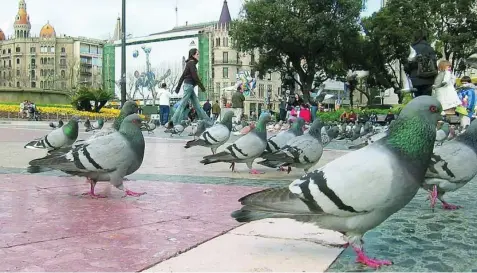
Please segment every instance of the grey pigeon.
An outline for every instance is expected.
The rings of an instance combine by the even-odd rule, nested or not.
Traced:
[[[436,140],[436,145],[442,145],[443,143],[447,138],[449,134],[450,130],[449,125],[450,127],[449,123],[445,122],[441,125],[440,129],[437,130],[436,137],[435,142]]]
[[[305,124],[305,122],[303,118],[297,118],[297,120],[292,124],[290,129],[286,131],[283,131],[274,136],[270,137],[267,142],[267,146],[262,156],[268,154],[274,153],[281,149],[289,140],[295,137],[303,135],[303,127]]]
[[[169,132],[171,137],[174,135],[176,135],[181,136],[181,135],[188,126],[188,121],[184,120],[183,120],[179,123],[181,124],[174,125],[172,129],[169,129],[165,131]]]
[[[225,148],[225,151],[212,155],[205,156],[201,162],[205,165],[220,162],[226,162],[231,163],[230,169],[235,172],[235,163],[245,163],[249,169],[251,174],[259,174],[263,173],[252,168],[253,161],[261,155],[265,151],[267,144],[267,138],[266,123],[271,120],[270,114],[263,114],[254,128],[250,132],[238,139],[232,144]]]
[[[369,230],[373,229],[409,203],[418,191],[424,181],[426,170],[429,165],[434,145],[436,123],[441,117],[442,106],[435,98],[428,96],[419,96],[408,103],[390,129],[389,135],[366,147],[342,156],[320,168],[294,181],[286,188],[272,188],[250,194],[239,199],[243,207],[231,214],[239,222],[248,222],[268,218],[289,218],[302,222],[312,223],[320,227],[342,233],[357,255],[357,262],[376,268],[383,265],[391,265],[390,261],[371,259],[364,252],[362,237]]]
[[[49,123],[49,126],[54,129],[62,127],[64,124],[62,120],[60,119],[57,124],[56,124],[52,122]]]
[[[87,120],[88,124],[85,122],[86,132],[92,131],[101,130],[104,124],[104,120],[103,118],[99,118],[99,119],[95,121],[92,125],[88,118]]]
[[[105,197],[94,193],[95,184],[99,181],[109,181],[112,185],[121,190],[124,190],[126,195],[135,196],[139,196],[145,193],[137,193],[124,188],[123,183],[123,178],[127,175],[134,173],[141,165],[144,157],[145,143],[143,135],[140,129],[142,120],[137,113],[124,118],[119,130],[113,133],[87,140],[84,143],[72,148],[66,148],[60,149],[54,153],[45,157],[33,160],[29,162],[30,166],[45,167],[65,172],[65,173],[78,176],[87,177],[87,181],[91,184],[91,188],[90,192],[83,194],[95,197]]]
[[[307,133],[301,136],[296,137],[288,141],[284,147],[278,151],[272,154],[266,154],[262,155],[263,161],[258,162],[258,164],[270,167],[281,167],[279,168],[288,167],[286,172],[290,173],[292,167],[302,168],[306,172],[319,161],[323,152],[323,147],[321,137],[321,129],[324,124],[318,117],[312,124]]]
[[[477,174],[477,122],[474,120],[465,132],[456,137],[452,140],[447,142],[443,145],[435,147],[433,156],[431,158],[431,162],[426,174],[426,179],[423,188],[430,191],[431,208],[434,208],[437,198],[441,201],[444,209],[452,210],[460,208],[460,206],[453,205],[446,202],[443,198],[445,193],[454,191],[462,187],[474,178]]]
[[[23,148],[34,149],[45,149],[49,151],[55,150],[67,146],[71,145],[77,140],[79,127],[78,125],[79,119],[77,116],[73,116],[66,125],[55,129],[46,135],[41,138],[36,139],[26,144]]]
[[[186,149],[194,146],[198,146],[209,147],[214,155],[218,147],[222,145],[227,142],[230,137],[231,132],[232,128],[232,119],[234,115],[234,111],[227,111],[224,115],[221,121],[213,126],[207,129],[202,133],[198,139],[194,140],[188,141],[185,146]]]
[[[88,139],[91,139],[103,136],[114,133],[118,131],[123,120],[128,116],[132,114],[137,113],[139,108],[138,107],[135,101],[129,100],[128,102],[127,100],[121,109],[120,112],[118,116],[113,123],[111,127],[105,128],[97,132]],[[85,141],[86,140],[77,140],[75,144],[73,145],[79,145]]]
[[[194,138],[195,141],[196,137],[200,137],[203,133],[207,129],[213,126],[214,124],[214,122],[210,119],[208,120],[203,119],[198,121],[196,126],[195,127],[195,131],[191,134]]]
[[[154,131],[156,128],[157,127],[155,122],[152,120],[151,120],[147,122],[146,121],[142,122],[141,130],[143,131],[147,131],[149,135],[150,134],[155,132]]]
[[[331,128],[326,131],[328,132],[326,132],[330,139],[334,139],[338,137],[339,133],[339,127],[336,125],[334,125],[330,127]]]

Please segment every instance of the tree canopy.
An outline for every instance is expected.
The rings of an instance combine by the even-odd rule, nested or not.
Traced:
[[[342,61],[344,47],[349,45],[349,39],[355,39],[358,34],[359,28],[358,22],[363,3],[359,0],[250,0],[245,2],[240,18],[233,22],[230,33],[236,48],[243,52],[252,52],[258,48],[259,58],[255,67],[261,75],[268,71],[277,71],[285,75],[297,74],[299,78],[298,84],[303,92],[306,101],[309,97],[309,92],[315,82],[320,83],[327,79],[346,75],[347,69]]]

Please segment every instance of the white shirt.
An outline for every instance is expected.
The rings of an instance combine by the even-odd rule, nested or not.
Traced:
[[[170,105],[170,101],[171,93],[166,89],[160,89],[158,96],[159,98],[159,105]]]

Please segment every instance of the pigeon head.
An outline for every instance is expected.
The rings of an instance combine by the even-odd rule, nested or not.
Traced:
[[[254,130],[256,132],[265,133],[265,137],[266,135],[266,125],[270,120],[271,122],[271,118],[270,114],[267,113],[263,113],[260,117],[258,122],[256,124]]]
[[[122,123],[121,124],[120,130],[122,130],[124,128],[133,128],[135,127],[140,128],[142,124],[143,120],[138,114],[131,114],[124,118]]]
[[[234,112],[232,111],[227,111],[223,116],[220,122],[220,123],[224,125],[230,130],[232,129],[232,119],[234,116]]]
[[[73,116],[68,122],[66,125],[61,127],[63,131],[64,134],[70,139],[75,139],[78,137],[79,127],[78,123],[79,119],[79,117],[77,116]]]
[[[471,147],[473,147],[477,152],[477,124],[476,120],[475,120],[471,122],[471,123],[464,132],[456,137],[456,140],[463,142],[467,144]]]
[[[145,146],[145,142],[143,134],[141,130],[143,119],[137,114],[132,114],[124,118],[119,129],[119,133],[126,139],[129,146],[136,155],[138,160],[142,161],[144,154]]]
[[[434,141],[436,137],[436,126],[438,121],[442,119],[441,115],[442,107],[438,100],[430,96],[419,96],[407,104],[402,110],[395,122],[390,125],[387,138],[384,140],[386,145],[411,162],[424,166],[428,166],[430,158],[432,154],[434,146]]]
[[[321,138],[321,129],[324,125],[324,123],[318,116],[313,122],[310,127],[308,131],[309,134],[316,138]]]
[[[304,130],[305,120],[303,118],[299,118],[294,122],[293,123],[291,127],[291,131],[292,130],[295,132],[299,132],[299,131],[303,132]]]
[[[139,109],[136,103],[136,102],[129,100],[128,102],[127,100],[121,109],[120,114],[127,116],[134,113],[137,113]]]
[[[103,118],[99,118],[98,120],[98,124],[102,126],[104,123],[104,119]]]

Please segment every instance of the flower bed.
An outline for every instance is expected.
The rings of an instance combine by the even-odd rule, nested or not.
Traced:
[[[79,111],[74,109],[70,106],[66,105],[52,107],[50,106],[37,106],[38,111],[41,113],[42,119],[46,120],[53,119],[51,120],[64,119],[68,119],[74,115],[80,116],[82,118],[96,119],[100,117],[107,120],[109,119],[113,119],[119,115],[119,109],[111,109],[105,108],[101,109],[99,113],[83,111]],[[0,104],[0,118],[20,118],[18,105]]]

